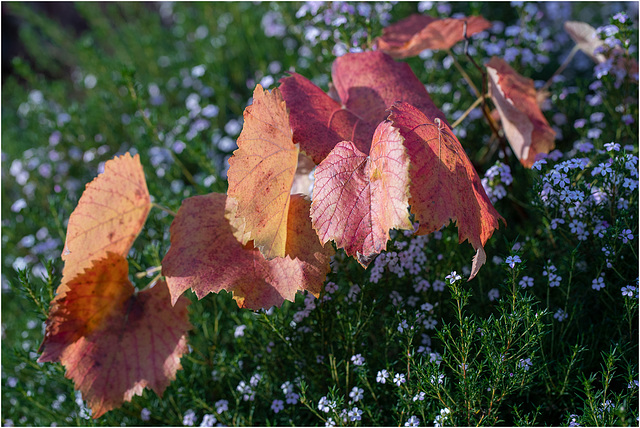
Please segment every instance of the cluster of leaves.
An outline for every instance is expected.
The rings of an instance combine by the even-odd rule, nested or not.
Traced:
[[[257,85],[228,171],[229,191],[185,198],[170,228],[171,247],[161,264],[166,283],[155,278],[144,291],[135,291],[128,277],[130,251],[153,205],[138,157],[126,155],[105,163],[105,172],[89,185],[68,222],[61,284],[52,303],[40,362],[60,360],[93,409],[94,418],[142,393],[146,385],[161,395],[179,367],[189,325],[183,292],[191,287],[199,299],[211,292],[230,291],[239,307],[254,309],[283,305],[279,312],[258,314],[265,327],[276,332],[281,343],[268,345],[266,353],[228,373],[228,384],[239,376],[235,415],[224,415],[209,403],[199,403],[198,408],[228,424],[252,424],[254,405],[238,414],[256,393],[265,398],[276,396],[277,388],[258,385],[279,383],[278,365],[285,361],[305,373],[294,380],[301,403],[327,423],[349,423],[359,419],[358,411],[341,409],[352,384],[366,385],[377,403],[395,396],[393,423],[409,424],[434,418],[435,424],[494,424],[503,420],[505,407],[514,410],[514,423],[535,423],[539,410],[514,406],[537,385],[547,389],[547,397],[565,397],[576,386],[568,379],[582,352],[558,345],[550,314],[535,310],[534,300],[516,290],[520,265],[505,284],[506,294],[486,321],[463,315],[471,294],[453,276],[451,291],[454,311],[436,309],[438,316],[454,315],[438,333],[431,348],[445,350],[415,357],[412,344],[418,330],[401,326],[424,323],[421,313],[398,319],[402,312],[384,302],[384,294],[404,286],[387,278],[396,269],[374,257],[392,243],[402,249],[402,238],[417,230],[416,242],[453,220],[457,222],[458,238],[447,232],[447,254],[457,261],[455,241],[469,240],[478,253],[464,275],[473,278],[486,260],[484,248],[500,218],[485,193],[480,179],[448,123],[410,67],[379,51],[346,54],[334,61],[329,95],[296,72],[282,79],[280,87],[269,92]],[[531,167],[538,154],[552,151],[554,134],[541,112],[532,80],[521,77],[502,60],[494,57],[484,68],[490,87],[475,91],[495,140],[508,141],[521,164]],[[447,50],[470,34],[488,28],[484,19],[438,19],[414,16],[387,28],[375,44],[398,58],[414,55],[425,48]],[[177,388],[208,389],[206,367],[224,367],[216,350],[230,330],[219,327],[221,316],[238,317],[233,311],[219,309],[215,300],[190,308],[195,331],[204,331],[204,339],[192,334],[190,345],[204,351],[202,362],[188,364],[188,378],[179,379]],[[611,351],[602,374],[603,391],[593,392],[594,377],[581,379],[589,408],[579,417],[583,423],[626,423],[630,413],[599,410],[607,400],[618,408],[628,405],[635,391],[607,393],[615,372],[616,351]],[[571,189],[587,195],[595,188],[604,190],[614,202],[624,179],[599,173],[610,169],[628,174],[632,155],[609,153],[592,173],[596,180],[590,182],[571,164]],[[637,196],[625,208],[609,202],[607,223],[616,225],[594,240],[605,239],[607,252],[637,260],[637,255],[621,244],[626,229],[634,239]],[[384,341],[385,370],[393,376],[405,371],[408,381],[393,392],[383,392],[369,384],[375,370],[348,357]],[[571,280],[588,278],[593,269],[575,270],[571,259],[563,311],[572,318],[557,336],[571,344],[582,341],[577,316],[586,310],[567,305],[576,295]],[[561,204],[540,201],[551,232],[554,219],[569,215],[593,225],[604,220],[604,204],[584,205],[603,212],[588,219],[557,189]],[[554,253],[579,258],[580,251],[565,251],[583,240],[571,225],[554,244]],[[287,316],[298,291],[308,291],[301,326],[290,325]],[[623,320],[611,320],[611,327],[628,323],[632,346],[637,306],[623,298],[627,310]],[[330,240],[365,267],[375,260],[370,278],[326,243]],[[551,371],[529,370],[531,363],[572,355]],[[325,388],[332,404],[330,419],[310,396]],[[391,420],[379,408],[363,407],[372,424],[388,424]],[[298,351],[302,332],[313,331],[308,356]],[[315,352],[329,361],[315,370],[303,360]],[[315,167],[312,202],[296,193],[309,189],[308,173]],[[540,183],[539,194],[548,195],[556,173],[551,173]],[[606,341],[591,336],[583,349],[606,349]],[[431,281],[449,272],[431,265],[425,267]],[[343,289],[335,295],[324,287],[326,274]],[[622,283],[633,277],[633,267],[619,270]],[[626,381],[637,377],[637,362],[630,362]],[[577,295],[597,307],[597,299],[580,289]],[[373,272],[385,271],[385,284],[378,284]],[[354,308],[350,304],[361,289],[367,290]],[[114,343],[126,343],[127,353],[118,354]],[[596,278],[609,265],[607,259],[597,267]],[[105,382],[117,366],[118,381]],[[621,69],[633,69],[632,60],[620,62]],[[50,294],[56,276],[48,272]],[[490,113],[486,99],[490,98],[497,111]],[[376,323],[374,310],[387,315]],[[586,358],[581,363],[592,368],[595,360]],[[153,128],[144,111],[139,119]],[[394,228],[408,230],[406,235],[389,232]],[[531,260],[542,250],[533,244]],[[329,273],[329,258],[334,257],[334,273]],[[621,305],[619,295],[606,304]],[[421,391],[433,400],[422,404]],[[382,328],[386,333],[384,339],[374,337]],[[174,403],[173,418],[182,419]],[[214,315],[214,332],[207,328]],[[411,281],[425,280],[411,273]],[[613,57],[629,56],[614,50]]]

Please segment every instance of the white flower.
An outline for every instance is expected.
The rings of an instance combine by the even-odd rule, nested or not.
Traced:
[[[514,268],[516,263],[521,263],[521,260],[519,256],[515,255],[516,256],[510,256],[505,260],[505,264],[509,265],[510,268]]]
[[[228,410],[228,401],[226,400],[220,400],[215,403],[216,411],[216,413],[221,414],[226,411]]]
[[[385,384],[387,379],[389,378],[389,374],[387,370],[383,369],[384,370],[378,371],[376,378],[376,381],[379,383]]]
[[[361,388],[357,387],[353,387],[353,388],[349,394],[349,395],[352,399],[353,402],[356,402],[362,399],[363,397],[364,390]]]
[[[355,366],[360,366],[364,365],[365,360],[364,357],[363,358],[361,354],[356,354],[351,357],[351,360]]]
[[[351,422],[352,421],[357,421],[361,420],[362,411],[356,407],[355,407],[348,411],[348,416]]]
[[[246,329],[246,325],[240,325],[235,327],[234,336],[236,338],[243,336],[244,336],[244,330]]]
[[[458,275],[456,271],[452,271],[449,275],[444,278],[450,280],[450,284],[452,284],[461,279],[462,277],[459,275]]]
[[[331,401],[325,396],[322,396],[318,403],[318,409],[323,412],[327,413],[331,411],[331,410],[335,408],[335,402]]]
[[[519,283],[519,284],[522,288],[533,287],[534,283],[534,279],[531,277],[527,276],[523,276]]]
[[[196,418],[195,412],[193,410],[189,409],[190,410],[187,410],[183,418],[183,425],[186,426],[193,426],[195,422]]]
[[[415,427],[419,426],[420,420],[414,415],[412,415],[407,421],[404,425],[406,427]]]
[[[212,414],[205,414],[202,421],[200,425],[200,427],[213,427],[216,422],[217,422],[217,418]]]
[[[400,385],[406,382],[405,375],[400,373],[397,373],[394,377],[393,382],[398,386],[402,386]]]

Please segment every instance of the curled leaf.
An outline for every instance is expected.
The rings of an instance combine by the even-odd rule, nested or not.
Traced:
[[[577,45],[579,49],[591,58],[595,63],[603,63],[606,59],[602,53],[596,53],[596,50],[604,46],[604,42],[600,38],[597,33],[595,28],[586,23],[577,21],[567,21],[563,24],[565,30]]]
[[[253,104],[245,109],[243,129],[238,139],[238,148],[229,161],[228,179],[229,183],[228,196],[237,200],[236,216],[244,221],[247,235],[268,259],[284,256],[290,193],[293,183],[298,161],[298,148],[294,145],[286,107],[278,88],[268,93],[258,84],[253,95]]]
[[[458,229],[459,243],[468,240],[477,252],[470,277],[472,279],[486,259],[483,248],[486,242],[499,226],[499,220],[505,221],[495,210],[485,192],[478,175],[461,145],[447,124],[437,118],[432,119],[416,108],[406,103],[400,102],[392,107],[389,119],[400,131],[405,140],[405,144],[411,163],[409,171],[411,200],[410,198],[411,211],[420,225],[417,234],[422,235],[431,233],[455,220]]]
[[[378,126],[374,135],[369,155],[358,150],[352,142],[339,142],[318,167],[315,173],[314,197],[311,207],[311,219],[322,243],[332,240],[350,256],[356,256],[361,265],[366,267],[375,255],[386,249],[390,228],[412,229],[408,211],[408,199],[409,195],[408,178],[409,160],[403,145],[403,138],[390,122],[385,121]]]
[[[160,396],[181,367],[180,358],[187,351],[186,332],[192,328],[188,320],[188,299],[180,298],[173,307],[166,284],[161,281],[151,288],[137,294],[128,279],[128,263],[122,255],[108,252],[106,257],[93,262],[92,266],[68,282],[68,289],[64,296],[54,301],[46,325],[46,334],[39,363],[60,361],[66,369],[66,377],[72,379],[91,407],[93,418],[97,418],[106,412],[122,405],[123,401],[130,401],[134,395],[141,395],[144,388],[149,387]]]
[[[251,241],[243,245],[234,236],[235,228],[225,216],[225,211],[232,212],[234,207],[225,207],[226,199],[224,194],[213,193],[208,195],[192,197],[184,200],[171,226],[171,246],[162,263],[163,269],[174,302],[184,291],[191,288],[200,299],[210,292],[217,293],[223,290],[233,293],[239,307],[252,309],[267,308],[281,305],[285,300],[294,300],[296,291],[307,290],[318,296],[329,268],[329,261],[334,250],[329,246],[323,247],[311,225],[309,214],[310,203],[299,195],[291,196],[288,215],[285,256],[268,260],[254,247]]]
[[[376,40],[378,49],[390,55],[394,58],[404,58],[416,56],[426,49],[435,50],[448,49],[464,39],[464,23],[467,22],[466,35],[469,37],[491,27],[491,23],[480,16],[474,16],[463,18],[448,18],[440,19],[425,15],[414,14],[383,29],[383,35]]]
[[[522,76],[515,71],[502,59],[494,57],[486,64],[490,85],[489,93],[498,111],[506,137],[517,157],[524,166],[530,169],[539,153],[549,153],[555,146],[555,132],[550,126],[539,107],[537,100],[537,94],[532,80]]]

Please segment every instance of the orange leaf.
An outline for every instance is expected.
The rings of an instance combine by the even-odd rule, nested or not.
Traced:
[[[57,291],[58,296],[62,296],[68,289],[67,282],[91,266],[91,261],[105,257],[109,251],[126,257],[135,239],[142,229],[152,205],[148,191],[141,163],[137,154],[133,157],[128,153],[105,163],[104,172],[87,185],[75,209],[69,219],[65,244],[62,258],[65,262],[62,282]]]
[[[133,286],[128,279],[128,263],[122,255],[108,252],[105,258],[93,262],[92,266],[67,282],[68,288],[64,296],[53,301],[47,325],[46,334],[42,347],[44,351],[38,362],[60,361],[66,369],[66,376],[72,380],[88,402],[95,418],[131,399],[135,395],[141,395],[144,388],[149,387],[160,395],[175,377],[176,371],[181,368],[180,357],[187,351],[186,332],[192,327],[188,320],[188,299],[181,299],[172,307],[167,286],[162,280],[152,288],[136,294]]]
[[[505,135],[517,157],[525,167],[531,168],[539,153],[549,153],[555,146],[555,132],[550,126],[539,107],[537,101],[537,94],[532,80],[522,76],[516,72],[503,60],[494,56],[486,66],[489,76],[490,88],[489,92],[500,116]]]
[[[238,139],[238,148],[229,161],[228,180],[229,184],[228,195],[237,200],[236,216],[244,220],[246,234],[267,259],[284,256],[290,193],[293,183],[298,161],[298,148],[294,145],[286,107],[278,88],[268,93],[258,84],[253,93],[253,104],[245,109],[243,129]]]
[[[394,58],[404,58],[416,56],[426,49],[435,50],[448,49],[464,39],[464,22],[467,22],[466,35],[469,37],[491,27],[491,23],[480,16],[474,16],[456,19],[452,18],[440,19],[425,15],[414,14],[383,29],[383,35],[376,40],[378,49],[390,55]]]
[[[447,124],[437,119],[432,119],[416,108],[406,103],[400,102],[392,106],[389,118],[405,139],[405,145],[411,161],[410,174],[411,211],[420,225],[417,234],[422,235],[434,232],[452,221],[456,221],[460,243],[467,239],[477,251],[472,268],[470,279],[474,277],[486,258],[483,246],[499,226],[499,220],[504,220],[497,212],[490,202],[475,170],[461,145]]]
[[[213,193],[208,195],[192,197],[184,200],[171,226],[171,246],[161,265],[174,302],[184,291],[191,288],[200,299],[210,292],[218,293],[222,290],[232,292],[239,307],[252,309],[267,308],[281,305],[284,300],[293,300],[298,290],[307,290],[318,296],[329,268],[329,260],[334,250],[329,246],[323,247],[311,225],[309,214],[310,203],[299,195],[293,195],[290,200],[286,235],[285,256],[267,260],[250,242],[243,246],[234,235],[234,228],[225,217],[225,203],[234,204],[226,200],[225,194]],[[233,207],[227,207],[226,211],[233,211]]]
[[[408,200],[409,196],[408,181],[409,160],[403,145],[403,139],[398,130],[391,126],[390,122],[384,121],[378,127],[374,135],[369,155],[360,152],[352,142],[345,141],[338,143],[316,169],[315,178],[314,196],[311,208],[311,216],[314,227],[318,232],[321,242],[325,243],[330,239],[335,241],[338,248],[345,248],[347,255],[356,256],[362,266],[367,267],[374,256],[386,248],[390,228],[412,229],[408,211]]]

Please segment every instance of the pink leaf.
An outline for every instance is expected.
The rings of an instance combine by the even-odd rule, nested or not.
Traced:
[[[311,216],[314,227],[318,232],[321,242],[325,243],[329,240],[334,240],[338,248],[344,248],[348,255],[356,256],[361,265],[366,267],[375,255],[385,249],[389,236],[389,228],[411,229],[412,225],[408,216],[408,159],[403,144],[403,139],[397,130],[385,121],[378,126],[374,135],[369,156],[358,150],[352,142],[345,141],[338,143],[330,153],[316,169],[314,195],[311,210]]]

